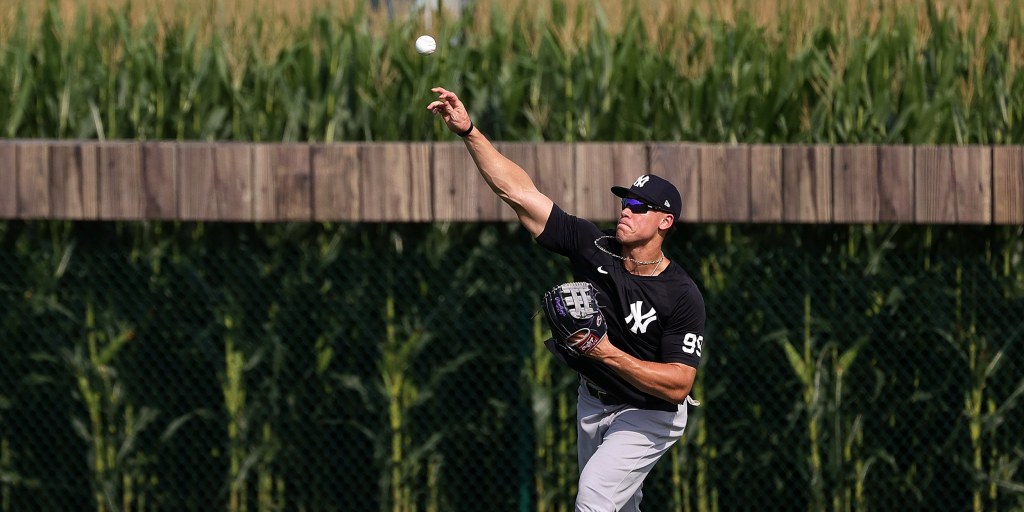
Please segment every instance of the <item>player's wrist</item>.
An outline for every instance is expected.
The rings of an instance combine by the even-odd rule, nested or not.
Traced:
[[[587,351],[583,354],[588,357],[597,360],[604,360],[607,356],[610,343],[606,343],[609,337],[605,334]]]
[[[470,123],[468,128],[462,131],[460,131],[456,132],[457,135],[463,138],[464,138],[470,135],[474,129],[475,128],[474,124],[470,118]]]

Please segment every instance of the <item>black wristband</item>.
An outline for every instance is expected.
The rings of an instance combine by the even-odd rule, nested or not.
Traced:
[[[470,122],[470,126],[465,131],[457,133],[458,136],[463,137],[463,138],[467,136],[473,131],[474,127],[472,120]]]

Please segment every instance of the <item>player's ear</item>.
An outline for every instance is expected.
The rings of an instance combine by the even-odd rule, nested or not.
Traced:
[[[663,216],[663,217],[659,225],[659,229],[666,230],[670,229],[674,225],[675,221],[675,216],[671,214],[667,214]]]

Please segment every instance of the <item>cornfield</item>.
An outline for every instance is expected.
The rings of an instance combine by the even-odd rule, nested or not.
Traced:
[[[547,334],[535,315],[540,292],[568,278],[565,262],[535,246],[517,225],[418,225],[219,224],[0,222],[0,447],[0,510],[341,510],[382,511],[571,510],[576,479],[573,375],[540,347]],[[695,392],[704,405],[692,410],[685,439],[656,467],[644,490],[644,510],[1018,510],[1024,506],[1024,407],[1024,247],[1020,228],[717,226],[681,226],[665,250],[700,282],[709,309],[705,356]]]
[[[424,109],[431,86],[442,84],[463,94],[483,130],[502,140],[678,140],[735,142],[910,143],[1006,144],[1022,141],[1024,106],[1024,12],[1019,1],[886,2],[781,0],[766,2],[592,2],[553,0],[542,5],[477,2],[457,16],[440,11],[426,28],[420,15],[390,19],[358,2],[127,2],[114,4],[50,0],[44,4],[6,5],[0,15],[0,93],[11,100],[0,105],[4,136],[26,138],[173,139],[276,141],[431,140],[446,136]],[[426,59],[413,52],[412,41],[426,31],[441,41],[439,53]]]

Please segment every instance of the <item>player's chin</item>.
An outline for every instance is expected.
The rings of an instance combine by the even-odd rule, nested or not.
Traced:
[[[620,243],[627,243],[631,238],[633,234],[633,229],[622,223],[618,223],[616,230],[616,240]]]

